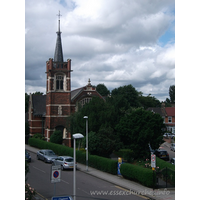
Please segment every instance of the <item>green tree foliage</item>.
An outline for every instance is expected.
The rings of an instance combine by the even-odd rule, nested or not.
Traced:
[[[169,95],[171,103],[174,103],[175,101],[175,85],[171,85],[169,88]]]
[[[88,135],[88,145],[89,153],[95,155],[106,157],[110,157],[109,156],[112,152],[115,144],[115,140],[112,128],[103,128],[97,133],[91,131]],[[84,143],[85,145],[85,140]]]
[[[116,126],[117,134],[120,138],[120,139],[126,147],[131,149],[132,151],[133,149],[134,158],[140,157],[140,158],[149,154],[149,148],[148,144],[150,143],[152,148],[154,149],[158,148],[162,140],[161,131],[161,130],[163,126],[163,120],[161,116],[157,114],[153,114],[153,113],[149,111],[145,111],[144,109],[139,108],[134,110],[130,113],[124,116]]]
[[[25,113],[28,112],[29,100],[29,96],[26,92],[25,94]]]
[[[131,85],[125,85],[125,86],[117,88],[112,90],[111,95],[116,98],[119,98],[119,96],[123,97],[123,99],[127,101],[129,106],[134,107],[138,107],[140,106],[138,98],[138,93],[135,88]]]
[[[58,144],[62,144],[63,136],[61,131],[59,130],[55,130],[57,131],[54,131],[50,138],[50,142]]]
[[[98,84],[96,88],[97,91],[103,96],[107,96],[111,93],[110,92],[104,84]]]
[[[160,101],[153,96],[152,97],[150,93],[148,96],[143,96],[141,95],[140,94],[138,98],[140,103],[143,108],[144,106],[144,109],[147,109],[149,107],[160,107],[161,105]]]

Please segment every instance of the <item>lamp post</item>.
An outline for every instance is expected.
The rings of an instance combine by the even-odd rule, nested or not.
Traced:
[[[86,171],[88,171],[88,116],[85,116],[82,118],[86,119]]]
[[[74,200],[76,200],[76,139],[80,139],[84,137],[81,133],[75,133],[77,134],[73,134],[74,144],[74,160],[73,175],[73,192]]]

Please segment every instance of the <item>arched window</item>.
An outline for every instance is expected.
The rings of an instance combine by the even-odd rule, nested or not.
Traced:
[[[63,90],[63,75],[57,75],[56,78],[56,90]]]

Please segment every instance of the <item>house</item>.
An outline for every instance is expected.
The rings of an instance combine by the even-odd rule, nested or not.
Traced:
[[[175,134],[175,107],[165,107],[165,113],[166,111],[165,119],[164,123],[165,123],[167,130],[168,131],[169,131]]]
[[[71,134],[69,128],[69,124],[67,124],[67,119],[70,115],[78,110],[78,105],[81,104],[82,106],[87,103],[95,96],[104,99],[101,95],[97,92],[95,87],[91,85],[91,81],[89,80],[87,85],[78,89],[71,91],[71,59],[69,59],[65,62],[63,59],[62,44],[61,40],[60,23],[60,18],[58,21],[58,27],[56,45],[54,56],[54,59],[50,57],[46,64],[46,95],[30,95],[29,101],[28,118],[29,125],[30,129],[30,137],[37,133],[41,133],[48,142],[51,136],[55,130],[60,130],[63,134],[63,144],[67,146],[71,147]]]
[[[175,134],[175,107],[165,107],[165,105],[163,102],[161,107],[150,107],[146,110],[148,110],[155,113],[159,114],[163,119],[163,122],[166,126],[166,131],[167,131],[171,132]]]

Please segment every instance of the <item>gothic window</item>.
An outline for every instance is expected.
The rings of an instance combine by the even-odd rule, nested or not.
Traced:
[[[61,75],[57,75],[56,78],[56,89],[59,90],[63,90],[63,76]]]

